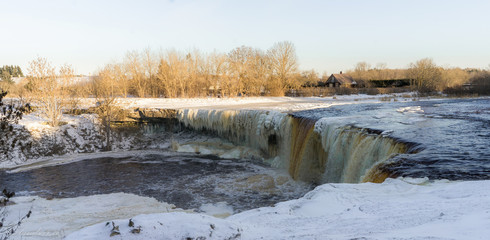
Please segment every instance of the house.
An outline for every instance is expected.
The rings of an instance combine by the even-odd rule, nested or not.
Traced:
[[[356,80],[355,82],[351,76],[347,74],[343,74],[341,70],[340,74],[333,74],[327,79],[326,84],[327,87],[353,87],[357,85]]]

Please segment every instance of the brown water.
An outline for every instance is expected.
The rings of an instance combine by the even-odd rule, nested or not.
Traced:
[[[47,198],[63,198],[119,192],[131,193],[155,198],[160,201],[175,204],[178,208],[191,209],[198,209],[203,204],[209,203],[224,202],[233,207],[236,212],[266,206],[270,206],[278,202],[300,197],[305,193],[312,189],[312,185],[300,182],[296,182],[289,178],[286,173],[252,161],[221,159],[211,155],[183,154],[172,152],[168,152],[161,154],[153,154],[141,156],[130,156],[122,158],[104,158],[92,159],[61,165],[39,168],[24,172],[12,173],[0,172],[0,182],[4,188],[15,190],[18,195],[37,195]]]

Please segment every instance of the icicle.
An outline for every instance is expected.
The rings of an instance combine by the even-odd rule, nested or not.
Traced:
[[[186,126],[196,130],[212,132],[237,144],[246,146],[258,150],[263,154],[265,159],[271,159],[269,163],[275,167],[287,168],[294,179],[319,183],[332,182],[345,182],[354,183],[364,181],[382,181],[387,176],[370,169],[379,163],[387,160],[397,154],[406,152],[407,148],[404,143],[398,142],[394,139],[364,129],[348,126],[341,126],[330,124],[324,120],[317,122],[311,119],[292,116],[282,113],[269,111],[229,110],[222,111],[214,110],[182,110],[177,113],[178,119]]]

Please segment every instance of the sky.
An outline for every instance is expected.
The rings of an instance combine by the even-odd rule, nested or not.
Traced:
[[[171,49],[183,51],[198,49],[205,53],[216,51],[226,53],[237,47],[244,45],[267,50],[276,42],[289,41],[295,45],[300,70],[314,69],[320,73],[333,73],[354,68],[356,63],[365,61],[374,66],[382,62],[389,68],[406,68],[410,63],[426,57],[432,58],[436,64],[446,67],[465,67],[490,68],[490,0],[296,0],[200,0],[175,0],[171,1],[143,0],[138,1],[118,0],[0,0],[0,65],[19,65],[26,73],[28,63],[38,57],[46,57],[55,67],[67,63],[72,65],[78,74],[90,74],[106,64],[122,60],[126,52],[134,50],[141,51],[149,47],[156,52]]]

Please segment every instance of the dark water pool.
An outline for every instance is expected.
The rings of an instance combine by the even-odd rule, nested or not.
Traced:
[[[149,154],[141,156],[130,156],[122,158],[100,158],[80,161],[62,165],[44,167],[23,172],[13,173],[0,172],[0,182],[2,186],[13,190],[22,195],[37,195],[47,198],[63,198],[119,192],[131,193],[155,198],[160,201],[174,204],[180,208],[198,210],[201,205],[210,203],[225,202],[237,212],[258,207],[269,206],[278,202],[300,197],[313,188],[309,184],[293,181],[287,177],[287,174],[251,161],[220,159],[210,155],[184,154],[168,152],[164,154]]]

